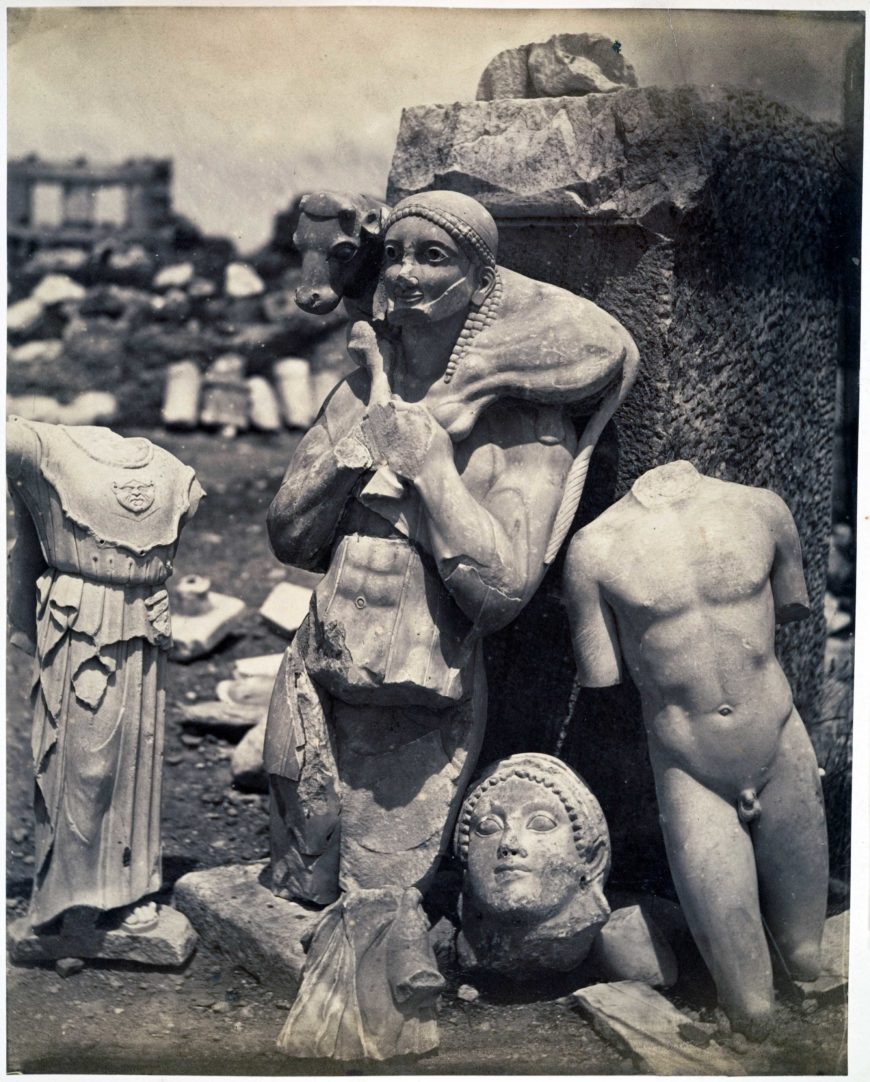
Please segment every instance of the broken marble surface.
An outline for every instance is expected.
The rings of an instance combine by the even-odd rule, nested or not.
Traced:
[[[300,989],[277,1043],[287,1055],[303,1058],[329,1058],[338,1060],[385,1059],[403,1055],[420,1055],[438,1047],[438,1032],[435,1019],[438,996],[445,986],[429,942],[428,925],[417,889],[385,888],[350,890],[322,913],[310,943]]]
[[[634,980],[659,988],[666,988],[674,985],[679,974],[676,956],[665,935],[641,906],[636,905],[614,910],[594,941],[587,959],[587,964],[602,981]]]
[[[746,1073],[738,1058],[712,1040],[706,1041],[706,1047],[699,1047],[684,1038],[682,1033],[690,1030],[697,1040],[704,1033],[659,993],[645,983],[634,981],[594,984],[574,992],[571,997],[582,1013],[591,1020],[596,1032],[636,1059],[643,1074],[687,1076],[738,1076]]]
[[[618,43],[602,34],[555,34],[546,42],[525,45],[501,51],[487,66],[479,83],[476,96],[479,101],[506,98],[525,98],[581,96],[591,93],[606,93],[637,85],[634,69],[625,60]]]
[[[259,610],[260,616],[272,629],[285,636],[292,636],[308,614],[313,590],[290,582],[279,582],[271,591]]]
[[[819,976],[813,981],[796,981],[796,985],[804,996],[821,999],[843,994],[848,986],[849,960],[849,928],[850,914],[848,910],[826,919],[821,946],[821,967]]]

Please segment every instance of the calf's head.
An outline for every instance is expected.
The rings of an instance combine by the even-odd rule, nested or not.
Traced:
[[[381,225],[388,211],[386,204],[364,197],[355,197],[329,192],[306,195],[300,205],[300,215],[293,242],[302,254],[302,282],[295,294],[297,305],[305,311],[319,315],[331,312],[344,297],[359,300],[372,292],[375,286],[382,252]]]

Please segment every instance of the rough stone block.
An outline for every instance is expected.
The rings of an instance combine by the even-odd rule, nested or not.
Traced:
[[[33,291],[31,295],[34,299],[46,306],[71,301],[80,300],[84,298],[86,291],[83,286],[66,275],[60,274],[48,274]]]
[[[7,416],[17,416],[27,420],[41,421],[54,424],[61,423],[64,411],[64,407],[55,399],[49,396],[35,395],[7,396],[6,405]]]
[[[639,981],[655,987],[669,987],[677,981],[678,967],[674,953],[662,932],[640,906],[631,906],[612,911],[610,917],[593,944],[588,961],[603,980],[613,981],[628,980]]]
[[[636,86],[636,75],[619,50],[613,50],[613,41],[603,34],[555,34],[545,43],[535,43],[501,51],[487,66],[479,83],[476,96],[478,100],[492,100],[506,98],[556,97],[618,90],[626,86]]]
[[[796,982],[798,988],[805,996],[820,999],[840,996],[844,993],[848,983],[849,953],[849,910],[827,919],[822,937],[822,962],[820,976],[813,982],[800,981]]]
[[[242,600],[211,591],[209,595],[210,608],[206,611],[197,615],[172,614],[172,625],[173,645],[170,655],[173,660],[187,662],[208,654],[227,636],[247,608]]]
[[[298,628],[308,613],[312,590],[289,582],[281,582],[275,586],[259,610],[260,615],[267,624],[281,634],[291,636]]]
[[[197,938],[196,932],[181,911],[165,906],[158,906],[159,921],[156,927],[140,933],[130,933],[121,928],[97,931],[92,935],[79,934],[75,938],[59,935],[34,935],[26,917],[15,921],[8,927],[7,944],[13,962],[41,962],[75,958],[134,962],[151,966],[177,966],[183,964],[193,952]]]
[[[283,657],[283,652],[254,656],[235,660],[233,667],[233,674],[235,678],[240,679],[247,677],[259,677],[275,679]]]
[[[246,298],[261,295],[265,289],[263,281],[252,267],[245,263],[237,262],[229,264],[226,268],[224,289],[228,296],[235,298]]]
[[[175,263],[162,269],[155,275],[153,282],[153,289],[162,290],[173,288],[184,288],[192,281],[194,274],[194,265],[190,262]]]
[[[188,916],[205,943],[221,952],[265,984],[272,986],[290,997],[296,993],[305,957],[301,939],[318,923],[321,914],[275,896],[263,881],[268,862],[261,861],[248,865],[232,865],[189,873],[178,880],[175,886],[174,900],[179,909]]]
[[[35,334],[40,325],[44,311],[44,305],[38,300],[30,297],[9,306],[6,314],[7,330],[10,334],[25,337]]]
[[[52,364],[58,361],[63,352],[63,341],[55,340],[36,340],[25,343],[20,346],[9,349],[7,355],[11,364]]]
[[[182,360],[169,365],[167,369],[163,404],[161,413],[162,421],[167,428],[193,429],[197,426],[199,416],[202,375],[198,364],[191,360]]]
[[[529,79],[534,90],[539,97],[581,96],[590,93],[610,92],[637,85],[634,71],[620,51],[613,50],[613,41],[603,34],[555,34],[545,43],[531,45],[528,56]]]
[[[245,734],[232,753],[230,763],[234,786],[240,790],[254,792],[268,792],[268,779],[263,760],[266,723],[264,719]]]
[[[248,675],[220,681],[216,688],[217,699],[228,705],[249,706],[267,706],[270,701],[274,680],[270,675]]]
[[[117,419],[119,408],[118,400],[112,392],[102,391],[91,391],[80,394],[62,410],[62,423],[70,425],[102,425],[109,424]]]
[[[268,381],[262,377],[254,376],[247,380],[249,396],[249,418],[251,427],[259,431],[270,432],[279,432],[282,427],[279,405],[276,395]]]
[[[692,1026],[691,1020],[671,1005],[669,1001],[644,983],[631,981],[591,985],[575,992],[571,995],[583,1014],[590,1018],[597,1033],[639,1061],[642,1073],[683,1076],[742,1075],[746,1073],[738,1059],[712,1041],[706,1048],[700,1048],[683,1039],[680,1028]]]
[[[217,700],[181,705],[185,728],[189,728],[199,731],[219,732],[231,737],[235,735],[237,739],[265,718],[268,705],[231,703]]]
[[[307,429],[312,424],[315,414],[315,408],[312,392],[310,366],[307,360],[288,357],[275,363],[273,370],[273,375],[282,410],[286,424],[291,428]]]

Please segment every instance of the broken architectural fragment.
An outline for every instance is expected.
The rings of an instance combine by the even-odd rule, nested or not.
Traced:
[[[624,60],[619,43],[603,34],[555,34],[545,43],[536,43],[502,51],[489,64],[481,77],[476,96],[478,100],[575,96],[616,91],[637,85],[634,69]]]

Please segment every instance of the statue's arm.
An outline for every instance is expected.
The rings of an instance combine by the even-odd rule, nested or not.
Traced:
[[[556,436],[542,440],[537,409],[517,404],[491,407],[480,421],[469,446],[460,451],[460,471],[453,453],[435,440],[414,483],[422,497],[432,552],[442,578],[456,602],[481,632],[487,634],[508,624],[530,599],[545,573],[544,556],[566,476],[572,461],[575,442],[573,432],[560,422]]]
[[[8,593],[7,610],[12,643],[32,655],[36,653],[36,580],[47,567],[34,521],[22,494],[26,491],[40,457],[40,441],[32,425],[15,417],[9,417],[6,428],[6,468],[15,524],[13,530],[14,540],[7,556]]]
[[[804,574],[800,539],[791,512],[783,500],[773,492],[765,491],[763,497],[775,539],[774,559],[770,579],[773,593],[777,623],[783,624],[806,618],[810,613],[810,604]]]
[[[582,687],[604,687],[619,684],[622,680],[622,663],[616,621],[612,610],[602,595],[600,582],[596,573],[594,546],[582,531],[577,534],[569,547],[564,567],[563,588],[579,682]]]
[[[335,430],[334,418],[330,417],[330,403],[312,428],[307,432],[298,445],[267,515],[268,535],[273,552],[281,562],[312,571],[322,571],[326,569],[335,532],[356,480],[371,464],[370,454],[354,428],[342,435]],[[336,394],[332,401],[340,408],[342,396]]]

